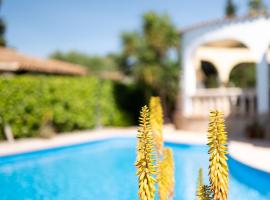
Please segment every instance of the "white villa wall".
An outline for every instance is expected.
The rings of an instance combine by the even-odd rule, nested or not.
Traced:
[[[188,30],[182,33],[181,43],[182,53],[182,80],[181,84],[183,97],[183,115],[186,117],[190,117],[192,113],[192,107],[191,96],[195,95],[197,90],[196,63],[196,50],[204,44],[215,41],[230,40],[235,40],[245,45],[250,51],[250,55],[257,64],[256,70],[257,84],[256,89],[258,101],[257,105],[258,105],[257,109],[260,114],[268,113],[269,109],[268,81],[268,68],[266,58],[266,53],[270,44],[270,20],[269,16],[261,16],[261,17],[230,20],[226,20],[222,22],[206,25]],[[227,79],[227,76],[222,78]],[[223,69],[228,71],[228,69]]]

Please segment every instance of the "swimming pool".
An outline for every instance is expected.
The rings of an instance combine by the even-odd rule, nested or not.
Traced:
[[[77,145],[11,156],[0,157],[0,200],[24,200],[28,199],[39,200],[85,200],[133,200],[138,199],[137,194],[137,178],[135,174],[136,169],[134,168],[136,140],[131,138],[117,138]],[[166,145],[173,148],[176,168],[176,173],[175,200],[190,200],[195,199],[195,193],[197,176],[199,167],[204,167],[205,180],[207,176],[208,157],[206,146],[167,143]],[[270,200],[270,175],[253,169],[241,164],[231,158],[229,162],[231,174],[229,200]]]

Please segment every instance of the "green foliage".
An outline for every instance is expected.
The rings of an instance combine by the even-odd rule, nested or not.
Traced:
[[[10,124],[13,132],[16,138],[38,136],[38,132],[44,123],[44,117],[48,112],[52,113],[51,123],[57,132],[63,132],[84,129],[88,129],[102,125],[106,126],[115,125],[120,126],[129,124],[129,119],[117,106],[113,94],[113,84],[109,81],[104,81],[91,77],[83,77],[27,76],[16,76],[12,77],[0,77],[0,115],[3,121],[1,130],[4,124]]]
[[[133,78],[138,88],[142,88],[144,92],[144,98],[148,101],[151,96],[160,96],[163,103],[165,117],[171,114],[175,104],[178,85],[179,69],[177,54],[177,47],[179,44],[179,35],[175,26],[167,15],[159,15],[154,12],[148,12],[143,17],[141,30],[134,32],[127,32],[122,35],[122,53],[118,58],[118,62],[122,70]]]
[[[104,57],[96,56],[92,56],[74,51],[66,52],[68,53],[64,53],[57,51],[59,52],[55,52],[49,56],[51,58],[72,63],[81,65],[87,67],[90,71],[92,73],[97,73],[103,71],[113,71],[117,70],[117,66],[113,58],[114,57],[108,56]]]
[[[226,17],[227,17],[231,18],[236,16],[236,10],[237,12],[236,6],[233,1],[234,0],[227,0],[226,4],[225,13]]]
[[[197,187],[197,192],[196,197],[197,195],[197,200],[212,200],[213,198],[212,192],[209,186],[205,185],[204,186],[203,175],[203,171],[201,167],[199,170],[199,173]]]
[[[206,88],[215,88],[219,87],[218,73],[216,69],[210,62],[203,61],[201,62],[202,76],[202,82]]]
[[[264,0],[249,0],[248,6],[249,10],[248,11],[249,15],[253,16],[260,15],[267,13],[267,8],[263,1]]]
[[[255,79],[256,69],[255,64],[249,63],[245,64],[241,64],[237,66],[231,71],[230,78],[230,85],[243,88],[254,88],[256,85],[256,77]]]
[[[212,192],[209,186],[207,185],[202,185],[201,187],[200,185],[197,195],[197,200],[213,200],[213,197]]]
[[[6,46],[6,42],[4,37],[5,31],[5,23],[1,17],[0,19],[0,46]],[[2,5],[2,0],[0,0],[0,10]]]
[[[55,134],[55,132],[52,124],[53,116],[52,112],[48,111],[50,112],[45,113],[41,120],[41,122],[39,130],[39,136],[46,139],[48,138],[52,138]]]
[[[155,53],[156,59],[158,59],[162,61],[166,55],[165,55],[171,47],[176,47],[180,44],[178,43],[179,37],[177,31],[171,20],[168,15],[158,15],[157,13],[153,12],[149,12],[143,15],[143,35],[145,39],[146,45],[150,48],[148,49],[152,51]]]
[[[123,50],[123,54],[124,52],[125,56],[129,56],[133,54],[138,50],[140,43],[140,35],[136,32],[125,32],[121,35]]]
[[[133,125],[136,125],[139,117],[139,113],[138,111],[142,106],[147,104],[146,100],[141,97],[144,95],[143,90],[142,88],[137,87],[137,85],[133,83],[129,83],[129,84],[116,81],[118,82],[114,82],[114,98],[119,108],[125,112],[130,116],[131,121]]]

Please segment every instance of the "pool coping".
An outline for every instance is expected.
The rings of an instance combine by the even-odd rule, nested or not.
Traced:
[[[128,128],[106,128],[83,131],[74,132],[70,133],[60,134],[50,139],[35,138],[18,140],[13,143],[9,143],[5,142],[0,143],[0,156],[8,156],[25,153],[67,146],[74,145],[107,139],[112,138],[126,138],[135,137],[137,132],[137,127],[130,127]],[[229,152],[231,157],[240,162],[246,165],[264,172],[270,173],[270,159],[266,159],[270,157],[270,145],[265,147],[253,144],[248,141],[243,142],[235,141],[229,141]],[[206,134],[194,132],[186,131],[182,131],[176,130],[171,126],[165,126],[164,131],[164,141],[169,142],[182,144],[201,145],[205,145],[207,141]]]

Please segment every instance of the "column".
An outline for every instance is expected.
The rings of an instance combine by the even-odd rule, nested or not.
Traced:
[[[256,68],[256,84],[257,104],[257,111],[259,115],[267,114],[269,111],[269,79],[268,74],[269,76],[269,70],[267,60],[267,56],[266,51],[261,58],[257,63]]]
[[[183,113],[185,117],[188,117],[192,115],[193,109],[192,101],[191,97],[196,91],[196,75],[193,57],[192,55],[192,51],[188,49],[184,52],[182,59],[182,68],[183,66],[182,75],[182,80],[181,85],[183,97]]]

